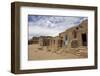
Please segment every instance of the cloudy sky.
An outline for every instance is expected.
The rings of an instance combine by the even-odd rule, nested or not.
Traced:
[[[36,37],[41,36],[56,36],[61,32],[62,32],[71,27],[78,25],[79,23],[85,19],[88,19],[85,17],[78,17],[64,16],[49,16],[35,15],[28,15],[28,28],[29,26],[28,34],[28,36],[29,34],[28,39],[30,39],[34,36],[38,36]]]

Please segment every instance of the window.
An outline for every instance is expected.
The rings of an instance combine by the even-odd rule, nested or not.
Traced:
[[[66,41],[68,39],[66,34],[65,39]]]
[[[55,41],[54,39],[54,43],[55,45]]]
[[[77,36],[77,32],[74,30],[72,33],[73,37],[76,38]]]
[[[80,29],[78,28],[80,27],[76,27],[76,30]]]

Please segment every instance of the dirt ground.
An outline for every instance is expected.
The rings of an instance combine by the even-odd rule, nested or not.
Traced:
[[[33,43],[32,45],[28,45],[28,60],[49,60],[62,59],[74,59],[85,58],[89,57],[87,55],[87,48],[82,48],[82,47],[74,49],[73,48],[67,49],[65,48],[54,51],[50,50],[48,50],[48,47],[40,47],[36,44],[34,45]]]

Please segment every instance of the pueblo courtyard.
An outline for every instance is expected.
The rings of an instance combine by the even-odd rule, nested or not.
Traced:
[[[88,51],[87,46],[88,46],[87,44],[88,40],[87,36],[88,38],[88,20],[86,20],[88,19],[84,20],[78,25],[65,30],[66,31],[64,31],[60,33],[59,34],[59,35],[54,37],[50,36],[46,36],[32,37],[33,38],[29,40],[28,43],[28,60],[46,60],[61,59],[72,59],[87,58],[88,56]]]

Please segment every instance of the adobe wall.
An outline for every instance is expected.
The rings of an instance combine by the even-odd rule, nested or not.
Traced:
[[[87,30],[88,24],[87,26],[88,22],[86,19],[85,21],[84,21],[79,25],[66,30],[65,32],[59,34],[59,36],[63,38],[65,44],[64,47],[70,48],[76,47],[76,48],[80,46],[84,46],[82,44],[82,34],[86,34],[88,37],[87,33],[89,32],[87,32],[88,28]],[[67,35],[67,40],[65,40],[65,38]],[[74,38],[74,36],[75,32],[76,34]],[[73,44],[73,47],[72,46]]]

